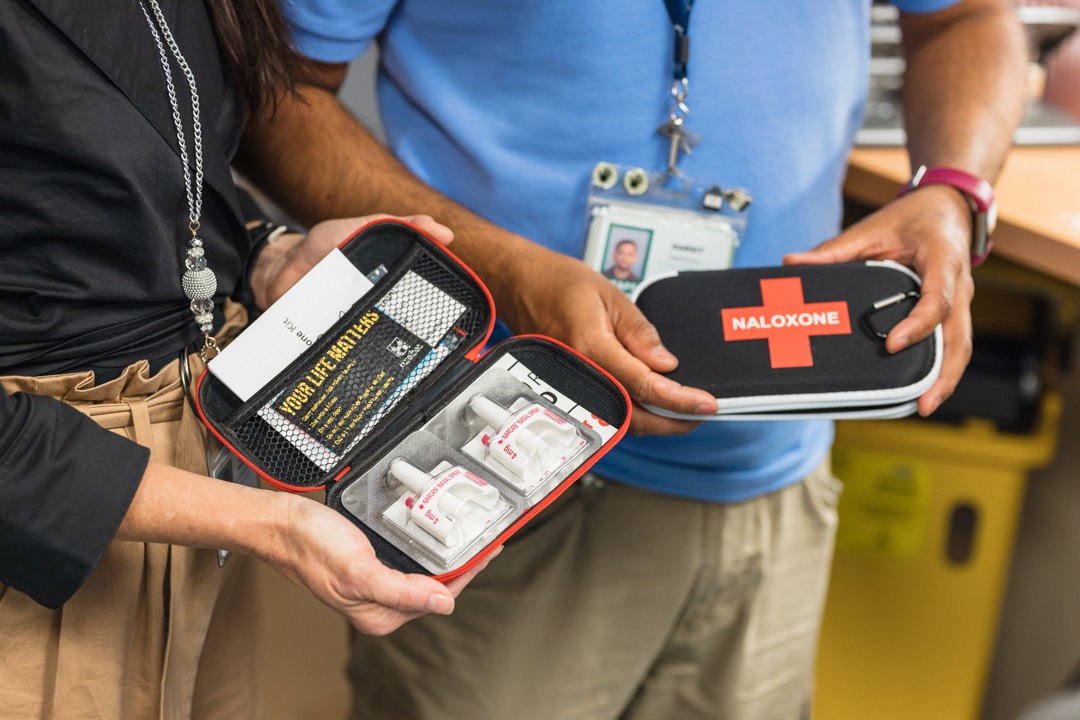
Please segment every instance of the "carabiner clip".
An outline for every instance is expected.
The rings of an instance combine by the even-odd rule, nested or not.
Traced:
[[[889,332],[880,330],[874,323],[874,315],[884,310],[898,305],[908,300],[918,301],[921,295],[918,291],[909,291],[904,293],[898,293],[875,302],[863,315],[864,321],[869,330],[879,339],[883,341],[887,338]]]

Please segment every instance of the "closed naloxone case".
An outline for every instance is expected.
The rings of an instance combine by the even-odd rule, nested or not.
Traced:
[[[650,279],[636,290],[635,303],[656,327],[665,346],[680,360],[677,369],[666,375],[679,383],[708,390],[718,399],[716,415],[679,415],[657,408],[649,408],[664,416],[700,420],[797,418],[802,417],[861,418],[896,418],[914,413],[917,398],[935,382],[942,364],[942,339],[940,326],[927,338],[893,355],[885,350],[884,336],[909,313],[919,297],[920,280],[913,271],[890,260],[835,264],[733,269],[679,273]]]

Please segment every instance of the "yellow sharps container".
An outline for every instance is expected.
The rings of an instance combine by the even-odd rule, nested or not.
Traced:
[[[974,720],[979,717],[1019,513],[1029,471],[1049,462],[1053,453],[1061,407],[1059,395],[1045,393],[1037,426],[1029,434],[1000,433],[991,422],[975,419],[953,426],[915,420],[840,422],[837,427],[833,469],[845,484],[835,558],[820,645],[814,720]]]

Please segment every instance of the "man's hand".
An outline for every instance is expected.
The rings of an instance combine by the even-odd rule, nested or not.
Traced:
[[[415,215],[399,218],[384,214],[375,214],[366,216],[327,220],[314,225],[306,235],[296,234],[283,235],[276,242],[264,249],[251,273],[250,282],[258,306],[263,310],[279,298],[331,251],[358,229],[371,222],[382,219],[400,219],[413,225],[440,243],[448,246],[453,240],[453,232],[427,215]]]
[[[509,301],[499,305],[500,313],[517,332],[545,334],[562,340],[604,368],[623,384],[635,403],[631,429],[636,434],[673,434],[689,432],[699,423],[669,419],[647,411],[639,405],[645,403],[681,413],[711,414],[716,412],[716,400],[706,391],[681,385],[659,374],[673,370],[679,362],[662,344],[656,329],[615,285],[582,262],[531,243],[521,243],[519,252],[524,256],[514,260],[529,271],[517,274],[518,286]]]
[[[1024,92],[1025,38],[1012,3],[1007,0],[965,0],[931,13],[901,13],[900,22],[906,65],[903,94],[908,149],[912,166],[957,167],[991,181],[999,173],[1021,114]],[[923,277],[922,297],[910,315],[890,332],[885,347],[895,353],[929,335],[939,322],[943,327],[944,361],[939,380],[918,400],[919,413],[929,415],[952,393],[972,354],[970,304],[975,290],[970,273],[971,213],[967,200],[957,189],[931,184],[894,201],[813,251],[786,256],[785,263],[820,263],[872,259],[892,259],[915,269]]]
[[[1000,170],[1023,106],[1025,39],[1013,5],[1007,0],[965,0],[933,13],[902,13],[900,19],[906,64],[903,93],[909,156],[913,166],[957,167],[992,181]],[[944,358],[940,379],[918,400],[919,414],[928,415],[951,395],[970,359],[972,349],[970,307],[975,288],[970,274],[971,212],[967,199],[958,190],[941,184],[922,187],[891,203],[812,251],[785,256],[787,264],[840,262],[864,259],[891,259],[915,269],[923,279],[922,297],[908,317],[891,331],[885,345],[894,353],[928,336],[939,322],[943,328]]]
[[[970,272],[971,213],[966,198],[958,191],[945,185],[930,185],[897,199],[834,238],[809,251],[785,256],[784,264],[818,264],[870,259],[889,259],[913,268],[922,278],[921,298],[909,315],[890,332],[886,341],[887,351],[896,353],[930,335],[938,324],[943,325],[944,359],[939,380],[917,401],[920,415],[929,415],[952,393],[971,357],[972,347],[970,305],[975,291]]]

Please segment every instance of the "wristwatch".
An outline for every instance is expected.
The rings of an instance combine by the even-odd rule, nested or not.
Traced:
[[[904,185],[899,194],[902,197],[916,188],[930,184],[943,184],[952,186],[963,193],[967,198],[972,209],[973,231],[971,250],[971,267],[975,268],[984,262],[991,249],[990,235],[995,227],[997,219],[997,205],[992,186],[985,180],[959,169],[948,167],[928,168],[924,165],[919,167],[911,179]]]

